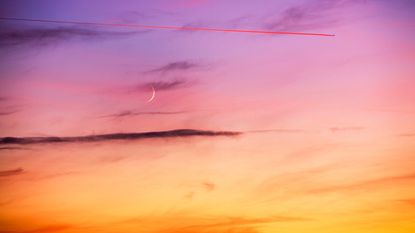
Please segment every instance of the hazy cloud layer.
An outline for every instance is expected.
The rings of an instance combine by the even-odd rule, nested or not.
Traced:
[[[117,140],[134,140],[150,138],[167,138],[186,137],[201,136],[205,137],[226,136],[236,136],[242,134],[241,132],[227,131],[209,131],[205,130],[183,129],[176,129],[178,130],[162,131],[147,132],[137,133],[117,133],[113,134],[91,135],[87,136],[67,137],[8,137],[0,138],[0,145],[15,144],[33,144],[56,143],[69,143],[92,142],[108,141]]]

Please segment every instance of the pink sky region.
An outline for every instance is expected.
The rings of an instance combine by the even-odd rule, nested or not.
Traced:
[[[222,1],[216,0],[92,1],[13,1],[0,1],[0,233],[137,233],[296,233],[300,232],[373,233],[415,233],[415,93],[415,3],[411,0],[295,0]],[[259,32],[289,32],[334,35],[326,36],[250,33]]]

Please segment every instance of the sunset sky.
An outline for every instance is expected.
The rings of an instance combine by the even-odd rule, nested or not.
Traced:
[[[65,1],[41,0],[22,1],[3,0],[0,4],[0,233],[298,233],[414,233],[415,227],[415,2],[411,0],[182,0]],[[229,32],[163,29],[116,26],[113,24],[228,30]],[[236,32],[232,30],[329,34],[336,36],[263,34],[252,32]],[[96,23],[104,25],[70,24],[65,21]],[[49,24],[41,20],[63,21]]]

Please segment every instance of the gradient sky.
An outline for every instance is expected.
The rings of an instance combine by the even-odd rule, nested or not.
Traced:
[[[4,1],[0,2],[0,17],[109,23],[323,33],[337,35],[328,37],[139,29],[0,20],[0,164],[0,233],[76,233],[91,232],[114,233],[288,233],[307,232],[408,233],[415,232],[415,46],[415,3],[411,0],[264,0],[252,1],[186,0],[122,1]],[[156,93],[151,103],[152,87]]]

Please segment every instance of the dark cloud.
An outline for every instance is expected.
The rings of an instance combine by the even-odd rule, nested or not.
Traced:
[[[18,169],[8,170],[0,171],[0,177],[2,177],[13,176],[22,174],[25,171],[21,168],[16,168]]]
[[[118,140],[135,140],[153,138],[166,138],[189,137],[200,136],[204,137],[227,136],[236,136],[242,134],[241,132],[229,131],[211,131],[205,130],[183,129],[176,129],[178,130],[162,131],[147,132],[137,133],[116,133],[112,134],[92,135],[87,136],[67,137],[8,137],[0,138],[0,145],[17,144],[21,145],[32,144],[41,144],[48,143],[52,144],[57,143],[69,143],[92,142],[96,142]]]
[[[0,151],[3,150],[27,150],[27,148],[19,147],[0,147]]]
[[[142,111],[134,111],[129,110],[125,111],[122,111],[118,113],[107,115],[100,117],[101,118],[107,118],[118,119],[122,118],[129,117],[144,115],[173,115],[187,113],[184,111],[146,111],[148,112]]]
[[[199,67],[199,65],[195,63],[188,61],[178,61],[176,62],[172,62],[158,68],[149,71],[146,73],[158,73],[165,74],[174,71],[183,71],[193,69]]]
[[[290,7],[266,20],[265,28],[271,30],[281,31],[304,30],[310,30],[328,27],[337,24],[341,20],[339,14],[334,11],[354,4],[366,2],[366,0],[309,0],[301,4]]]
[[[134,35],[138,33],[137,31],[102,31],[88,28],[80,27],[56,27],[50,28],[46,27],[38,28],[28,28],[4,27],[0,27],[0,48],[6,47],[19,46],[28,44],[32,46],[35,45],[39,46],[43,46],[62,41],[66,40],[75,39],[102,39],[117,38],[127,36]]]

